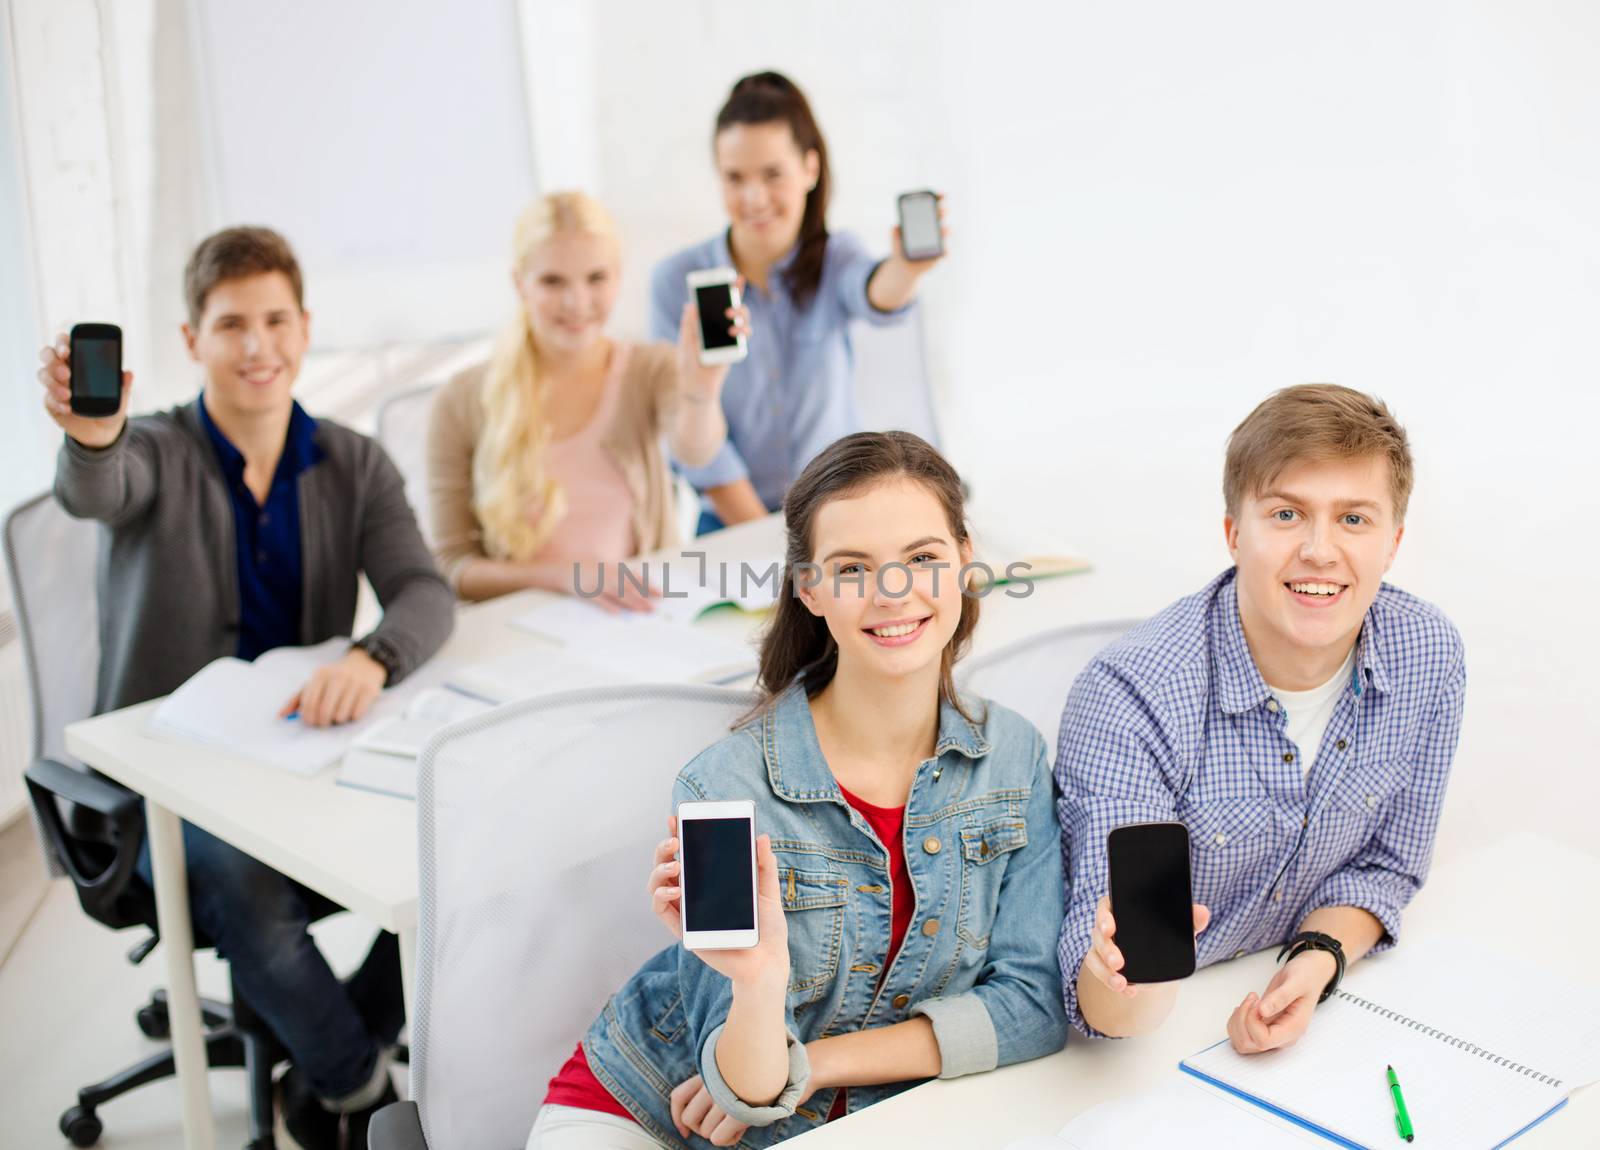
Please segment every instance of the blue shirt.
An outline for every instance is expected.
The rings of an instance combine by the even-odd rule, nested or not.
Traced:
[[[198,405],[200,419],[216,453],[229,492],[234,520],[239,612],[237,656],[248,661],[275,647],[299,645],[302,641],[302,560],[298,476],[322,457],[314,441],[317,424],[296,402],[293,406],[283,450],[265,503],[259,504],[244,482],[245,458],[213,422],[203,400]]]
[[[1374,951],[1394,945],[1403,909],[1425,880],[1462,716],[1465,673],[1462,640],[1437,607],[1383,584],[1361,625],[1351,679],[1337,702],[1320,749],[1296,747],[1286,736],[1287,719],[1253,663],[1240,620],[1233,568],[1139,626],[1096,657],[1073,684],[1062,718],[1057,762],[1058,814],[1067,866],[1067,911],[1058,946],[1068,1015],[1076,1027],[1092,1036],[1077,1003],[1076,976],[1089,945],[1096,905],[1107,889],[1106,836],[1116,826],[1143,821],[1180,820],[1190,829],[1194,900],[1211,908],[1211,923],[1197,940],[1200,966],[1283,943],[1313,909],[1338,906],[1365,908],[1379,920],[1386,934]],[[1316,755],[1306,779],[1301,754]]]
[[[941,1077],[960,1077],[1059,1050],[1067,1036],[1054,943],[1062,914],[1061,856],[1054,814],[1054,791],[1041,734],[1016,712],[975,698],[964,702],[973,722],[942,701],[934,755],[917,766],[905,808],[902,845],[915,904],[911,927],[885,970],[892,930],[890,853],[866,819],[846,802],[820,747],[805,692],[796,685],[783,692],[759,718],[722,739],[681,769],[673,790],[673,801],[752,799],[759,832],[770,834],[783,895],[791,968],[784,1022],[790,1036],[789,1081],[773,1105],[754,1105],[735,1096],[718,1069],[714,1052],[731,1004],[731,983],[678,944],[657,953],[609,1002],[582,1042],[591,1068],[604,1086],[659,1142],[681,1147],[670,1117],[670,1091],[696,1073],[728,1116],[751,1125],[740,1145],[763,1148],[823,1124],[837,1091],[825,1088],[801,1105],[810,1078],[804,1042],[927,1016],[941,1052]],[[903,1082],[849,1088],[846,1106],[851,1113],[913,1085]]]
[[[692,484],[700,490],[749,478],[768,510],[777,510],[789,485],[816,454],[842,436],[862,430],[854,383],[854,357],[848,327],[852,319],[887,325],[903,319],[911,305],[893,312],[881,312],[867,300],[866,285],[879,262],[849,233],[833,233],[828,239],[818,291],[806,307],[798,307],[786,288],[783,275],[794,259],[793,251],[772,268],[766,292],[747,284],[743,300],[751,315],[747,358],[732,365],[721,393],[729,440],[706,467],[683,469]],[[652,275],[651,338],[677,342],[683,305],[691,299],[685,278],[690,271],[734,266],[725,232],[658,263]]]

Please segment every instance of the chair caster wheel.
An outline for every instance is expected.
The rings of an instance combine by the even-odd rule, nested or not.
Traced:
[[[103,1125],[93,1111],[80,1106],[74,1106],[63,1113],[59,1122],[60,1131],[77,1147],[91,1147],[99,1141],[103,1130]]]
[[[139,1008],[136,1013],[136,1022],[141,1033],[152,1039],[165,1039],[170,1037],[170,1015],[164,1005],[148,1004]]]

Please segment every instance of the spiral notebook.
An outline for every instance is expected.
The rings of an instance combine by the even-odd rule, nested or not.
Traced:
[[[1361,979],[1352,991],[1340,990],[1318,1008],[1311,1028],[1296,1046],[1243,1057],[1225,1040],[1181,1062],[1181,1069],[1353,1150],[1390,1150],[1407,1146],[1398,1136],[1385,1076],[1386,1065],[1394,1065],[1415,1130],[1414,1150],[1437,1147],[1453,1150],[1495,1150],[1565,1106],[1568,1092],[1582,1083],[1566,1080],[1571,1062],[1560,1029],[1503,994],[1494,977],[1475,977],[1458,950],[1454,964],[1400,963],[1369,987]],[[1581,1022],[1592,1030],[1593,1017]]]

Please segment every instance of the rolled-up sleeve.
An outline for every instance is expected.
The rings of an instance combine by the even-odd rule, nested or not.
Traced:
[[[788,1078],[777,1099],[770,1105],[759,1106],[750,1104],[737,1096],[722,1077],[716,1058],[716,1048],[725,1024],[720,1023],[709,1032],[700,1047],[699,1064],[702,1080],[712,1098],[728,1116],[749,1126],[766,1126],[792,1116],[809,1087],[810,1069],[806,1048],[791,1028],[787,1033],[788,1053]]]
[[[1132,823],[1174,819],[1176,802],[1164,766],[1167,741],[1158,717],[1133,684],[1109,665],[1096,660],[1074,681],[1063,713],[1055,772],[1059,792],[1057,811],[1067,893],[1065,915],[1057,945],[1063,1000],[1070,1025],[1089,1037],[1106,1037],[1084,1020],[1077,994],[1077,976],[1090,947],[1097,902],[1107,891],[1106,837],[1113,828]]]
[[[1323,881],[1307,902],[1305,914],[1320,908],[1347,906],[1366,910],[1379,920],[1385,933],[1369,953],[1379,953],[1398,942],[1403,911],[1427,877],[1451,765],[1458,744],[1464,705],[1465,667],[1459,644],[1428,722],[1419,733],[1413,754],[1411,782],[1391,801],[1370,838],[1351,861]]]
[[[893,311],[883,311],[872,304],[867,291],[872,276],[883,260],[870,254],[853,234],[836,233],[830,236],[826,256],[829,280],[834,289],[838,304],[848,317],[877,325],[890,325],[902,321],[915,305],[915,300]]]
[[[970,992],[918,1003],[912,1011],[930,1018],[941,1053],[941,1078],[951,1078],[1039,1057],[1060,1049],[1067,1039],[1067,1023],[1060,991],[1061,973],[1053,948],[1063,915],[1062,863],[1057,844],[1053,786],[1042,737],[1035,734],[1033,781],[1025,813],[1027,840],[1010,863],[1001,882],[995,917],[990,929],[985,965]]]

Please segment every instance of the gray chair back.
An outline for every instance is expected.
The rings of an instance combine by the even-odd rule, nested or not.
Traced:
[[[412,1089],[430,1150],[516,1150],[525,1144],[546,1082],[569,1056],[607,1000],[647,958],[673,942],[652,913],[644,888],[655,844],[666,836],[672,785],[680,767],[722,736],[756,701],[748,692],[690,684],[590,689],[532,699],[454,724],[430,739],[419,759],[419,927],[411,1050]]]
[[[864,430],[901,430],[911,431],[936,447],[941,443],[925,346],[922,307],[915,306],[901,323],[882,327],[858,321],[851,328],[857,399]]]
[[[431,504],[428,487],[427,460],[428,430],[434,403],[442,384],[428,383],[398,393],[384,400],[378,410],[376,420],[376,438],[395,464],[405,482],[406,493],[425,541],[432,545]]]
[[[70,517],[49,492],[17,505],[6,518],[4,526],[5,557],[22,644],[32,707],[32,760],[51,759],[80,769],[83,765],[65,751],[64,727],[94,714],[100,648],[96,573],[99,560],[99,524]],[[64,873],[53,852],[45,848],[52,875]]]
[[[1137,619],[1068,625],[1025,637],[1001,649],[959,665],[957,673],[959,689],[999,702],[1030,720],[1044,735],[1050,762],[1054,761],[1062,711],[1073,681],[1095,655],[1137,623]]]

